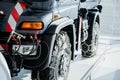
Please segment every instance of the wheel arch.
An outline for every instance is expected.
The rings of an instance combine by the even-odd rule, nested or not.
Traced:
[[[99,14],[97,13],[89,13],[88,20],[89,27],[88,32],[88,37],[86,41],[82,43],[82,56],[85,57],[93,57],[96,53],[95,54],[96,49],[92,50],[93,48],[93,44],[94,46],[93,42],[95,43],[97,41],[93,41],[93,35],[94,33],[93,34],[94,28],[100,28],[95,26],[95,22],[98,22],[98,25],[100,23],[99,20]],[[95,34],[94,38],[96,36]]]
[[[99,25],[100,23],[99,12],[89,12],[88,17],[88,23],[90,27],[88,28],[91,28],[96,20],[98,23]]]
[[[75,32],[74,21],[71,19],[67,17],[63,18],[62,18],[54,21],[50,24],[48,28],[44,34],[45,34],[45,38],[42,40],[45,40],[47,43],[49,47],[49,51],[48,52],[49,56],[47,62],[48,60],[46,67],[50,67],[49,66],[51,59],[51,57],[53,49],[56,36],[61,30],[66,31],[68,35],[70,38],[70,42],[72,46],[71,45],[72,49],[71,47],[72,53],[72,59],[73,57],[73,56],[75,48],[75,40],[76,36],[75,38]]]

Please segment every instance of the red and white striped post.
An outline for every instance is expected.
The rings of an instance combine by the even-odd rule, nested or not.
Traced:
[[[14,29],[15,31],[16,25],[20,16],[23,12],[26,7],[26,4],[22,2],[17,2],[15,6],[11,12],[11,13],[8,19],[8,22],[7,22],[5,31],[8,32],[12,32]],[[6,44],[0,44],[0,50],[6,50],[7,49]]]

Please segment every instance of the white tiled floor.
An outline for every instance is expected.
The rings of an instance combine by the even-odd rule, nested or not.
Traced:
[[[119,50],[120,46],[120,45],[117,44],[111,45],[110,46],[109,52],[108,50],[105,56],[105,60],[98,65],[100,66],[96,68],[98,69],[96,69],[94,74],[92,75],[94,75],[94,79],[97,80],[120,80],[120,48]]]
[[[89,77],[88,76],[92,71],[93,69],[94,71],[95,66],[96,68],[98,63],[99,65],[99,62],[103,61],[103,57],[105,52],[108,48],[108,45],[104,44],[99,44],[97,55],[91,58],[85,58],[78,56],[78,61],[75,61],[72,63],[71,64],[69,73],[68,80],[83,80],[87,78],[85,77]]]
[[[115,41],[110,41],[113,42],[114,42],[114,45],[113,43],[107,44],[109,47],[105,54],[104,60],[103,61],[99,63],[98,67],[96,68],[92,74],[92,80],[120,80],[120,41],[117,41],[116,44]]]

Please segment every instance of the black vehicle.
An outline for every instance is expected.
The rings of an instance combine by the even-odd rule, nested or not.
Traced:
[[[4,55],[8,64],[11,74],[11,76],[15,76],[20,72],[21,68],[32,70],[32,74],[31,76],[32,80],[67,80],[68,72],[69,72],[70,60],[74,60],[75,56],[78,56],[74,53],[77,52],[82,53],[82,56],[85,57],[89,58],[95,55],[97,50],[98,42],[98,35],[100,27],[100,22],[99,13],[101,12],[102,6],[99,4],[101,0],[23,0],[22,3],[18,4],[18,0],[2,0],[0,3],[0,34],[1,38],[0,39],[0,44],[5,49],[0,51],[4,54]],[[18,9],[17,9],[20,5],[23,6]]]

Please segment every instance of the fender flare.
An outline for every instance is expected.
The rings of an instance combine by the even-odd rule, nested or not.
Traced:
[[[74,21],[71,19],[67,17],[64,18],[62,18],[52,22],[44,34],[45,34],[43,39],[47,44],[49,48],[48,55],[49,55],[47,60],[46,63],[45,68],[44,69],[48,67],[50,67],[50,64],[49,66],[51,59],[51,57],[53,49],[56,36],[63,28],[67,27],[68,29],[68,27],[72,28],[73,32],[72,38],[73,37],[71,40],[72,42],[72,56],[74,54],[75,46],[75,40],[76,36],[75,38],[75,32]],[[69,34],[68,35],[69,37]]]
[[[90,19],[88,20],[88,24],[91,26],[88,28],[92,27],[94,23],[97,18],[99,19],[99,13],[100,12],[90,12],[88,16]],[[98,21],[99,25],[100,23],[98,19]]]
[[[73,22],[75,22],[71,19],[67,17],[63,18],[53,21],[49,26],[46,33],[49,34],[53,34],[57,33],[62,29],[67,26],[72,25],[73,25]]]

